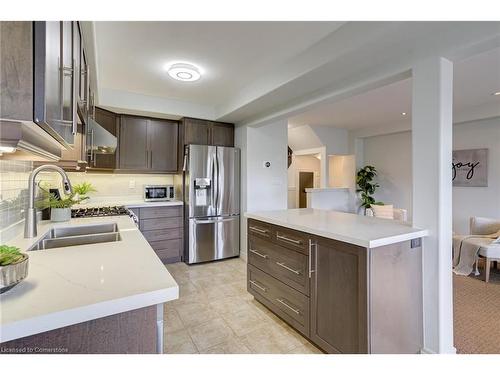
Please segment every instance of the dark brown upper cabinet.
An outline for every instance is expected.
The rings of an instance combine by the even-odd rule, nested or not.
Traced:
[[[128,116],[121,116],[120,124],[119,143],[119,169],[144,170],[149,169],[148,131],[148,119],[140,117]]]
[[[234,145],[234,125],[232,124],[184,117],[182,121],[184,129],[184,145],[192,144],[211,145],[233,147]]]
[[[177,172],[178,164],[178,123],[174,121],[156,119],[134,116],[122,115],[120,123],[119,142],[119,169],[158,173],[165,172]]]
[[[151,119],[148,127],[150,158],[150,168],[154,171],[164,171],[173,172],[177,171],[178,159],[177,161],[178,133],[178,123],[173,121]]]
[[[211,144],[217,146],[234,147],[234,125],[232,124],[216,122],[211,122]]]

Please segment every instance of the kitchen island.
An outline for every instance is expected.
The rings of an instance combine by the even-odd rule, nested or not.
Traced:
[[[26,252],[29,256],[29,268],[28,277],[12,289],[0,295],[0,350],[5,353],[13,352],[110,353],[149,353],[162,352],[163,342],[163,303],[179,298],[179,287],[129,216],[76,218],[66,223],[39,222],[38,236],[27,240],[21,235],[8,243],[25,251],[52,228],[109,223],[116,223],[121,239],[117,241],[32,251]]]
[[[428,235],[428,231],[400,222],[334,211],[308,208],[247,213],[248,223],[248,291],[260,302],[311,341],[328,353],[418,353],[423,346],[422,311],[422,238]]]

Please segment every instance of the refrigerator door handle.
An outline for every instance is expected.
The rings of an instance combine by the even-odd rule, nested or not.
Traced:
[[[219,208],[220,183],[219,168],[218,148],[216,146],[215,151],[215,164],[216,172],[215,170],[216,176],[215,203],[216,215],[220,215],[221,214]]]
[[[198,219],[194,219],[194,223],[197,224],[210,224],[222,222],[232,221],[238,218],[238,216],[233,216],[229,217],[220,218],[206,219],[201,219],[203,220]]]
[[[212,192],[212,202],[211,202],[215,210],[215,216],[219,215],[217,208],[216,201],[217,197],[217,193],[219,184],[218,184],[216,171],[217,163],[217,156],[216,158],[217,152],[217,150],[214,146],[214,151],[212,154],[212,188],[211,186]]]

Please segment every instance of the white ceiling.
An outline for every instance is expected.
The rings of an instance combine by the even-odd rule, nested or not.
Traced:
[[[269,69],[277,67],[314,44],[341,26],[341,22],[95,22],[95,29],[99,83],[101,89],[111,89],[213,106],[220,105],[228,101],[246,86],[266,73]],[[184,61],[194,63],[204,70],[202,78],[196,82],[181,82],[170,79],[165,70],[165,66],[172,61]]]
[[[289,127],[294,127],[306,125],[316,125],[329,126],[353,130],[386,125],[393,130],[395,123],[405,129],[411,122],[412,79],[405,79],[353,97],[332,103],[323,104],[313,109],[289,118]],[[496,112],[500,115],[500,96],[490,95],[494,92],[500,91],[500,49],[495,49],[458,62],[454,66],[454,119],[459,119],[467,112],[480,112],[490,114]],[[402,116],[401,112],[407,112],[406,116]]]
[[[442,56],[456,62],[474,54],[500,47],[500,22],[165,22],[89,22],[89,39],[94,49],[98,105],[140,113],[155,113],[174,118],[185,116],[197,117],[250,125],[292,117],[308,111],[308,117],[297,118],[302,124],[327,118],[330,126],[332,102],[345,99],[390,82],[409,77],[409,72],[415,61],[430,56]],[[366,94],[358,98],[364,113],[357,113],[360,105],[346,103],[340,104],[335,112],[336,126],[354,127],[397,120],[402,107],[408,107],[408,82],[382,89],[383,96],[392,100],[381,100],[379,95]],[[201,80],[189,83],[175,81],[168,77],[164,66],[173,61],[186,61],[199,65],[205,72]],[[492,85],[491,70],[481,75],[480,67],[477,80],[469,77],[463,87],[468,88],[462,102],[471,104],[470,98],[478,96],[484,86],[481,82]],[[322,114],[318,115],[317,105],[321,105]],[[457,76],[462,67],[456,64]],[[461,98],[457,98],[457,108],[461,105]]]

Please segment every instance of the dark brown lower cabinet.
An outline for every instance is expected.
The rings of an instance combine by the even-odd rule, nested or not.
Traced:
[[[422,348],[422,251],[420,243],[407,241],[370,249],[250,219],[248,223],[248,258],[247,289],[256,299],[321,349],[328,353],[354,354],[359,353],[418,353]]]
[[[5,354],[11,353],[16,354],[153,354],[158,352],[157,343],[158,328],[157,323],[157,305],[146,307],[72,325],[33,335],[5,342],[0,344],[0,353]]]
[[[366,249],[338,241],[317,238],[313,246],[314,250],[312,253],[313,271],[311,275],[311,340],[329,353],[368,353],[367,324],[367,274]]]
[[[182,261],[183,251],[183,205],[177,206],[162,206],[134,208],[131,210],[139,217],[139,229],[151,246],[157,255],[163,263],[172,263]]]

